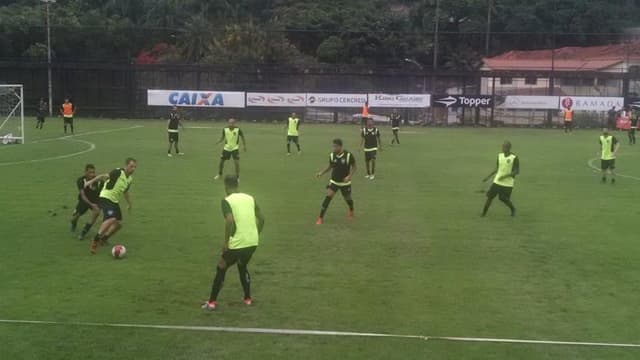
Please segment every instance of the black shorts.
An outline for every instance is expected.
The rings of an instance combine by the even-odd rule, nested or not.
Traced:
[[[99,206],[103,213],[103,220],[107,220],[113,218],[117,220],[122,220],[122,213],[119,204],[104,198],[99,198]]]
[[[513,187],[509,187],[500,185],[495,183],[493,183],[487,192],[487,197],[491,199],[496,198],[494,197],[498,196],[502,199],[510,199],[512,193]]]
[[[237,263],[244,265],[248,265],[251,259],[253,254],[257,248],[257,246],[250,247],[237,249],[228,249],[222,252],[222,257],[225,262],[227,267],[229,267]]]
[[[615,169],[615,159],[606,160],[602,159],[601,160],[601,168],[603,171],[608,169],[613,170]]]
[[[364,153],[365,155],[365,161],[369,161],[374,160],[377,158],[377,150],[371,151],[366,151],[366,149]]]
[[[572,128],[573,126],[573,121],[564,121],[564,127],[567,128]]]
[[[40,122],[44,122],[45,120],[45,115],[41,114],[40,113],[37,117],[37,121]]]
[[[75,208],[73,215],[77,215],[80,216],[84,215],[87,211],[91,210],[91,208],[89,204],[82,200],[79,200]]]
[[[168,135],[168,139],[170,143],[177,143],[179,140],[179,133],[175,132],[169,132]]]
[[[232,156],[234,160],[239,160],[240,158],[239,154],[239,150],[235,150],[231,151],[223,150],[221,155],[221,159],[224,160],[228,160],[232,158]]]
[[[337,193],[339,189],[343,196],[350,196],[352,192],[352,190],[351,185],[345,185],[343,186],[332,183],[328,183],[330,184],[326,187],[331,190],[336,193]]]
[[[288,137],[287,135],[287,142],[289,143],[291,142],[298,143],[299,139],[299,136],[293,136],[289,135]]]
[[[63,117],[64,121],[64,124],[73,124],[73,117],[69,118],[70,117]]]

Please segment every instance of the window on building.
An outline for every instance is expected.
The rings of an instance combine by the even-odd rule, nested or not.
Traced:
[[[500,85],[511,85],[513,83],[513,79],[510,77],[501,77],[500,80]]]
[[[525,85],[537,85],[537,78],[535,77],[526,77],[525,80]]]

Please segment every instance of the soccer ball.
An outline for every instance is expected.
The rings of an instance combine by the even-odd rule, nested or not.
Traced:
[[[124,245],[114,245],[111,252],[113,257],[116,259],[121,259],[125,257],[126,255],[126,249]]]

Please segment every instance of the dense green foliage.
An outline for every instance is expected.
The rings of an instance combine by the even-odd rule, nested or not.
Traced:
[[[424,64],[432,63],[436,11],[435,0],[322,0],[211,0],[207,1],[179,0],[60,0],[51,8],[55,57],[59,59],[117,59],[127,61],[138,56],[140,62],[224,63],[289,63],[312,62],[370,64],[398,64],[405,58],[413,58]],[[491,3],[492,32],[490,52],[495,53],[514,48],[537,48],[558,45],[587,45],[618,41],[623,30],[634,25],[634,20],[640,16],[639,0],[547,0],[531,1],[509,0],[463,0],[459,1],[441,1],[439,17],[441,61],[443,66],[457,69],[474,68],[485,51],[488,8]],[[0,6],[0,57],[41,57],[45,55],[44,6],[37,0],[4,0]],[[554,37],[549,34],[555,30],[559,35]]]

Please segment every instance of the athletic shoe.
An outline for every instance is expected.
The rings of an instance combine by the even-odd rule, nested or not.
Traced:
[[[204,310],[213,311],[216,309],[217,305],[218,304],[214,301],[209,301],[207,302],[206,302],[200,307]]]
[[[291,156],[291,153],[287,153],[287,156]]]
[[[370,180],[374,180],[375,179],[375,175],[370,175],[369,178]]]
[[[370,179],[370,175],[366,174],[368,175],[365,175],[366,180],[367,179]]]
[[[85,233],[80,233],[77,237],[78,240],[84,240],[84,239],[86,235]]]
[[[243,301],[245,305],[250,306],[252,305],[252,299],[250,298],[245,298]]]
[[[100,239],[99,242],[100,247],[109,246],[110,244],[108,240],[103,238],[104,239]]]
[[[322,217],[318,217],[317,222],[316,220],[316,225],[322,225],[323,223],[323,219]]]
[[[300,155],[302,154],[302,150],[299,150],[297,154]]]
[[[98,243],[96,240],[92,240],[90,243],[90,254],[92,255],[96,254]]]
[[[186,155],[182,152],[178,153],[179,156],[183,156]]]
[[[221,175],[219,174],[215,176],[214,179],[214,180],[218,180],[219,179]]]
[[[169,153],[167,155],[168,157],[172,157],[173,155]]]
[[[351,220],[354,218],[354,211],[350,209],[348,212],[348,219]]]

